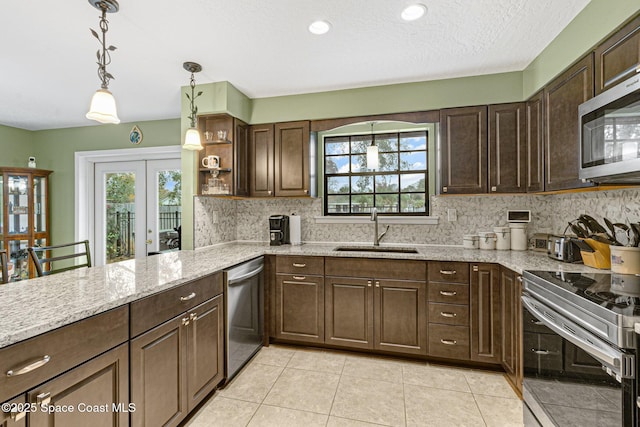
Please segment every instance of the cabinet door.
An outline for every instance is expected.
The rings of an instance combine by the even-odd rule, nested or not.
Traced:
[[[597,47],[595,51],[595,93],[598,94],[610,88],[630,77],[635,73],[640,65],[640,17],[637,17]]]
[[[0,411],[0,427],[26,427],[26,421],[28,408],[25,404],[26,402],[24,394],[16,398],[7,402],[11,406]]]
[[[359,278],[325,277],[325,340],[327,344],[339,345],[349,347],[369,349],[373,348],[373,301],[372,280]]]
[[[299,122],[279,123],[275,125],[275,162],[274,166],[275,170],[275,196],[305,196],[310,194],[310,161],[309,157],[310,153],[310,126],[308,121],[301,121]]]
[[[446,109],[440,111],[441,151],[441,192],[449,194],[480,193],[487,193],[487,107],[483,106]]]
[[[375,322],[374,327],[374,345],[375,349],[414,354],[426,354],[427,346],[426,284],[425,282],[392,280],[374,280],[374,287]]]
[[[522,374],[521,317],[522,309],[520,297],[521,293],[521,276],[506,268],[501,268],[500,281],[501,313],[500,311],[502,330],[502,345],[501,364],[509,379],[516,389],[521,391],[522,385]]]
[[[579,127],[578,106],[582,103],[593,97],[593,56],[589,54],[546,86],[544,90],[545,140],[545,191],[567,189],[590,186],[590,182],[584,183],[579,179]]]
[[[29,426],[34,427],[44,426],[51,427],[57,426],[64,427],[113,427],[129,426],[129,411],[134,409],[129,407],[128,378],[128,345],[124,344],[79,366],[28,392],[26,397],[30,403],[45,403],[47,407],[61,407],[73,408],[73,411],[55,410],[44,411],[39,407],[37,411],[29,413]]]
[[[130,374],[131,388],[131,401],[136,405],[136,411],[131,414],[131,424],[136,427],[177,426],[181,420],[185,418],[188,412],[187,394],[186,349],[186,330],[184,324],[188,319],[181,315],[143,334],[131,341],[131,370]]]
[[[541,91],[527,101],[526,106],[526,171],[527,175],[526,184],[526,188],[527,192],[538,192],[544,190],[544,144],[543,140],[544,132],[543,125],[544,121],[543,108],[543,92]]]
[[[525,149],[526,145],[525,128],[525,103],[510,103],[510,104],[489,105],[489,188],[490,192],[509,193],[526,192],[526,162]]]
[[[501,329],[500,306],[500,287],[499,266],[492,264],[474,264],[472,268],[471,281],[471,317],[470,321],[471,341],[470,355],[472,360],[499,364],[501,360]]]
[[[188,410],[190,411],[212,391],[224,379],[224,316],[223,295],[218,296],[206,302],[190,311],[187,316],[191,322],[187,327],[187,357],[188,375],[187,379],[188,389]]]
[[[241,120],[234,118],[234,139],[233,143],[234,147],[234,162],[233,166],[234,182],[234,194],[238,196],[247,196],[249,193],[249,182],[248,178],[249,172],[249,126]]]
[[[324,343],[324,278],[319,276],[276,274],[276,297],[276,338],[290,340],[320,343]]]
[[[249,127],[249,195],[253,197],[259,197],[274,196],[274,129],[272,124],[265,124],[263,125],[254,125]]]

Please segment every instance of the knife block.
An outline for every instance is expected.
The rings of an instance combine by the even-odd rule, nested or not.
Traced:
[[[592,239],[581,239],[585,242],[595,251],[593,252],[580,251],[581,253],[584,265],[600,269],[611,269],[610,248],[608,244],[596,241]]]

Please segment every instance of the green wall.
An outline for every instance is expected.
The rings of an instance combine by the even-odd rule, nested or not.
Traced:
[[[180,144],[179,125],[180,119],[149,121],[133,123],[123,123],[116,125],[102,125],[39,131],[33,131],[33,144],[38,167],[55,171],[50,177],[50,205],[52,238],[52,243],[62,243],[70,241],[74,238],[75,229],[74,210],[74,187],[75,177],[74,152],[79,151],[86,151],[174,145]],[[139,145],[132,145],[129,141],[129,134],[133,125],[137,125],[143,133],[143,142]]]
[[[603,39],[640,10],[640,2],[636,0],[592,0],[585,8],[543,51],[523,72],[523,99],[527,99],[541,88],[554,77],[593,48]]]
[[[17,128],[0,125],[0,166],[27,167],[28,157],[33,156],[37,156],[33,142],[33,132]]]

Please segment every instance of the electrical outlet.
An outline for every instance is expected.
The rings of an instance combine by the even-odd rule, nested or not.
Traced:
[[[453,222],[457,221],[457,213],[456,209],[447,209],[447,218],[449,222]]]
[[[216,211],[212,211],[210,216],[211,224],[217,224],[218,222],[218,212]]]

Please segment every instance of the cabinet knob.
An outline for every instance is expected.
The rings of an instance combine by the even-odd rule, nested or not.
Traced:
[[[444,186],[443,188],[442,186],[442,191],[443,193],[447,193],[448,191],[448,187]]]
[[[517,280],[522,283],[523,281],[523,277],[521,276],[517,276]]]
[[[307,189],[305,189],[304,192],[304,194],[309,194],[309,190]]]
[[[479,270],[479,267],[476,265],[473,266],[473,271],[476,272],[480,271]]]
[[[16,411],[12,410],[10,414],[10,417],[12,421],[16,422],[26,417],[27,412],[25,411]]]
[[[370,287],[372,286],[372,281],[370,280],[368,281],[367,282],[367,286]]]
[[[192,321],[196,321],[198,318],[197,312],[196,314],[195,312],[190,314],[190,320]]]
[[[45,392],[38,394],[36,397],[36,403],[42,405],[47,405],[49,404],[51,400],[51,396],[50,392]]]
[[[186,326],[189,325],[190,322],[188,317],[184,317],[183,319],[182,317],[182,325]]]
[[[497,192],[497,188],[496,186],[492,186],[491,189],[492,192]]]
[[[270,190],[269,189],[267,193],[269,194],[267,195],[270,195],[272,194],[272,191]]]
[[[380,283],[379,281],[375,281],[375,285],[377,289],[378,288],[380,287]]]

